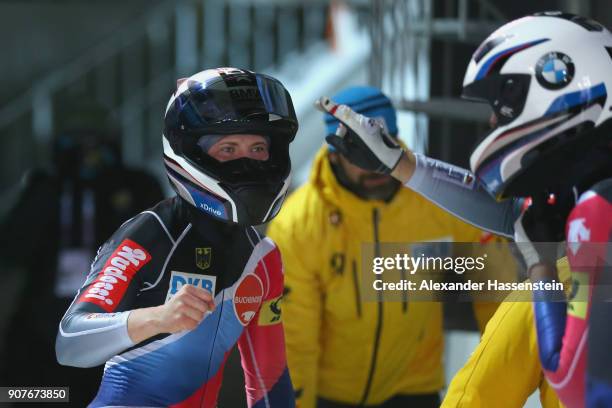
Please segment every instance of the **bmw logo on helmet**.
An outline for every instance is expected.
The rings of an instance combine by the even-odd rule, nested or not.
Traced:
[[[545,88],[553,90],[561,89],[570,83],[574,77],[575,69],[574,65],[570,57],[560,52],[549,52],[539,59],[536,65],[536,77],[539,83]]]

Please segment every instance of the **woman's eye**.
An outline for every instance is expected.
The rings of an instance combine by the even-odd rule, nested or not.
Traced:
[[[263,146],[256,146],[252,148],[252,151],[255,152],[265,152],[266,150],[267,149]]]
[[[220,151],[224,153],[232,153],[234,152],[234,148],[230,146],[225,146],[221,147]]]

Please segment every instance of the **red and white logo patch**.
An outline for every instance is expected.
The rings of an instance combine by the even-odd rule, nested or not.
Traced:
[[[79,299],[79,302],[89,302],[98,305],[107,312],[112,312],[120,301],[134,276],[139,270],[151,260],[151,256],[142,246],[131,240],[125,239],[110,256],[95,280],[90,286],[88,290],[83,293]]]
[[[259,277],[253,274],[248,274],[237,285],[233,298],[234,310],[238,319],[244,327],[255,317],[255,316],[260,307],[263,296],[263,285]]]
[[[585,224],[586,220],[585,218],[576,218],[571,221],[569,225],[567,236],[567,244],[573,255],[577,255],[576,254],[580,248],[582,242],[588,242],[591,238],[591,230],[587,228]]]

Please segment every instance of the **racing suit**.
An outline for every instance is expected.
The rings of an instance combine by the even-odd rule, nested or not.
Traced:
[[[608,299],[592,300],[595,290],[609,291],[611,251],[609,243],[612,238],[612,179],[607,179],[594,185],[582,195],[568,217],[566,231],[568,245],[567,254],[572,270],[573,279],[580,285],[574,285],[573,297],[569,301],[566,309],[556,310],[557,303],[551,302],[539,302],[535,310],[548,319],[542,323],[538,322],[538,335],[547,340],[540,352],[551,385],[557,389],[560,397],[568,407],[583,407],[586,403],[590,407],[612,407],[612,389],[610,382],[612,368],[605,363],[609,361],[610,332],[604,327],[609,326],[610,315],[605,316],[607,321],[600,321],[601,310],[595,315],[596,319],[591,321],[592,304],[605,310]],[[588,377],[585,376],[588,353],[590,363]],[[585,399],[587,377],[590,385],[589,391]],[[587,348],[593,347],[592,354]],[[590,336],[589,325],[592,327]]]
[[[612,325],[610,325],[610,318],[612,311],[612,274],[610,268],[612,261],[612,252],[608,244],[606,253],[599,252],[596,256],[601,260],[605,259],[605,263],[608,269],[604,271],[599,271],[599,284],[593,288],[593,303],[589,316],[590,333],[588,343],[589,352],[587,366],[587,406],[591,408],[608,407],[612,406],[612,353],[610,353],[610,340],[612,336]],[[605,216],[604,223],[598,222],[594,229],[601,239],[612,236],[612,181],[608,180],[604,183],[600,183],[591,191],[596,192],[591,198],[591,202],[585,201],[585,205],[597,207],[596,211]],[[584,223],[587,226],[586,219]]]
[[[57,361],[65,365],[88,367],[106,363],[100,388],[90,407],[120,406],[157,407],[215,407],[221,382],[224,364],[234,345],[238,344],[245,376],[248,407],[294,407],[294,398],[286,362],[283,330],[280,318],[279,302],[283,289],[283,272],[279,251],[270,239],[262,237],[252,228],[222,223],[204,215],[178,197],[161,201],[156,207],[125,222],[99,250],[86,280],[60,323],[56,344]],[[127,323],[131,310],[160,305],[167,301],[186,283],[204,288],[214,294],[215,310],[207,315],[196,329],[172,334],[161,334],[134,345],[127,333]]]
[[[588,291],[584,297],[587,301],[552,302],[540,296],[534,304],[534,310],[540,358],[547,380],[567,407],[581,407],[585,405],[585,376],[587,349],[587,328],[593,288],[604,267],[605,262],[598,262],[595,266],[591,260],[598,258],[605,260],[610,254],[595,254],[590,246],[580,249],[583,242],[608,243],[612,235],[612,208],[610,204],[612,193],[612,182],[608,179],[597,184],[581,195],[567,220],[566,235],[568,259],[572,276],[572,281],[579,291]],[[416,154],[417,162],[415,172],[406,185],[420,193],[455,215],[479,227],[501,235],[512,236],[514,232],[513,226],[521,211],[522,201],[517,199],[500,202],[494,201],[476,181],[474,176],[466,170]],[[606,246],[595,247],[601,249]],[[591,265],[585,269],[584,265]]]

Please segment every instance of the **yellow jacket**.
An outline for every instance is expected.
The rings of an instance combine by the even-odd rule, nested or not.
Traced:
[[[380,242],[413,242],[451,239],[460,242],[478,242],[483,233],[452,216],[409,189],[402,188],[390,203],[362,200],[338,184],[327,158],[327,149],[323,146],[315,160],[310,179],[287,199],[280,214],[271,222],[267,234],[277,243],[283,257],[286,289],[283,305],[288,362],[300,408],[314,407],[317,396],[350,404],[378,404],[395,395],[437,392],[444,384],[442,361],[443,341],[441,304],[432,302],[365,302],[360,299],[361,263],[361,243],[373,243],[376,223]],[[476,313],[479,321],[483,325],[494,311],[489,303]]]
[[[531,302],[525,301],[517,302],[503,301],[487,325],[480,343],[467,362],[452,380],[441,408],[486,408],[490,407],[511,408],[523,407],[528,397],[539,387],[542,408],[563,408],[554,391],[548,384],[543,375],[538,355],[537,337],[533,317],[533,306]],[[566,257],[556,263],[560,279],[565,282],[566,287],[571,287],[569,268]],[[507,300],[512,299],[512,293]]]

